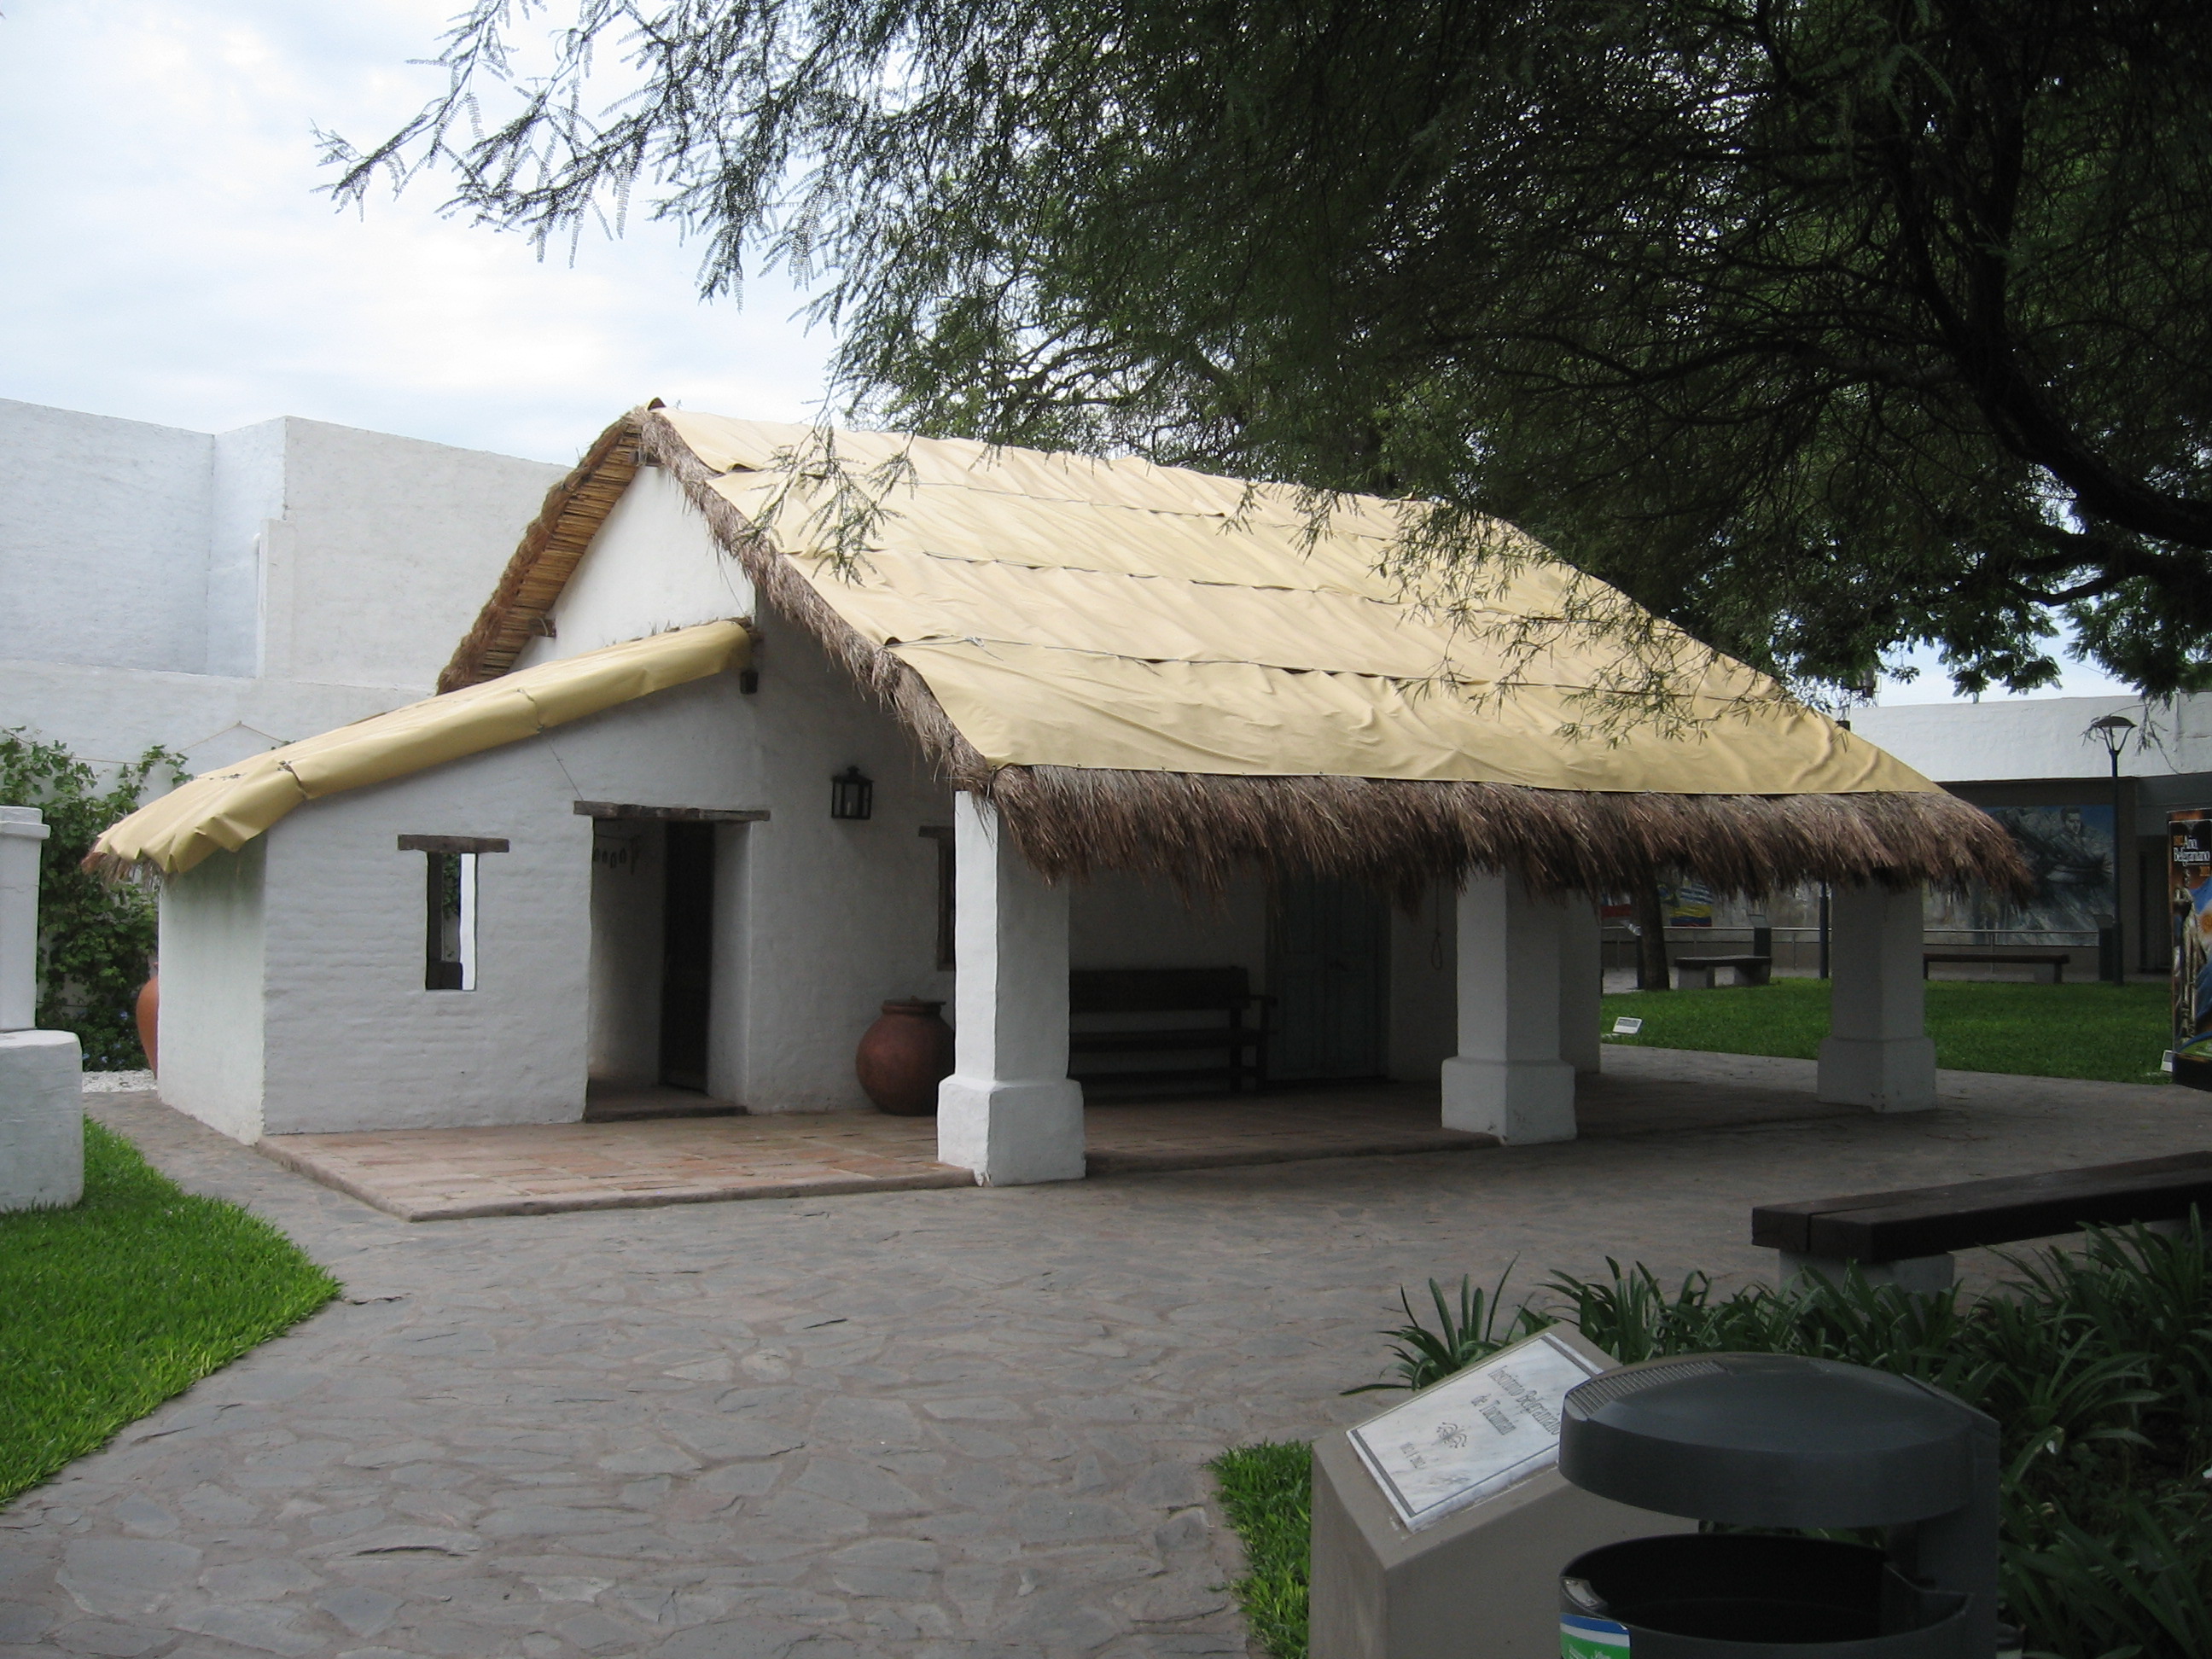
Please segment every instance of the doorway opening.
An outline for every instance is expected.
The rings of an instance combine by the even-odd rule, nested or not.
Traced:
[[[672,822],[665,825],[658,1081],[666,1085],[703,1092],[707,1091],[712,997],[716,832],[713,823]]]
[[[1382,1076],[1386,1069],[1389,916],[1386,900],[1354,883],[1311,876],[1282,882],[1271,893],[1268,919],[1267,988],[1276,1000],[1276,1030],[1270,1053],[1270,1076],[1279,1080],[1365,1079]]]

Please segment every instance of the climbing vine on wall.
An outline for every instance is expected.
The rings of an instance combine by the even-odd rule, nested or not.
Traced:
[[[0,730],[0,803],[40,808],[52,833],[41,849],[39,1027],[74,1032],[81,1041],[87,1071],[138,1069],[146,1063],[133,1024],[134,998],[148,975],[157,938],[155,897],[152,888],[131,882],[109,884],[79,867],[100,832],[138,805],[143,797],[185,781],[181,756],[157,745],[118,769],[104,786],[100,773],[60,743],[40,740],[23,726]]]

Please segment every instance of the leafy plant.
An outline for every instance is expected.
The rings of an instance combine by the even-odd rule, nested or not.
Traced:
[[[1670,1291],[1646,1267],[1608,1261],[1604,1277],[1554,1276],[1538,1296],[1506,1312],[1503,1277],[1486,1295],[1463,1278],[1455,1303],[1431,1280],[1435,1325],[1425,1324],[1401,1290],[1407,1323],[1388,1331],[1390,1378],[1346,1392],[1424,1388],[1547,1324],[1563,1320],[1624,1363],[1685,1353],[1765,1351],[1838,1359],[1921,1378],[1993,1416],[2001,1430],[2002,1589],[2011,1615],[2030,1632],[2031,1651],[2060,1659],[2196,1659],[2212,1651],[2212,1278],[2201,1220],[2172,1235],[2141,1227],[2093,1231],[2078,1251],[2053,1248],[2008,1260],[2009,1281],[1978,1299],[1871,1285],[1857,1273],[1788,1291],[1754,1285],[1717,1296],[1709,1276],[1693,1272]]]
[[[181,756],[157,745],[119,768],[104,787],[96,769],[58,742],[40,739],[21,726],[0,730],[0,803],[40,807],[51,832],[40,852],[38,1024],[43,1029],[71,1031],[80,1037],[87,1070],[129,1070],[146,1065],[133,1022],[133,1000],[147,975],[158,939],[154,894],[136,882],[108,883],[80,867],[101,831],[134,809],[157,779],[164,787],[185,781]]]

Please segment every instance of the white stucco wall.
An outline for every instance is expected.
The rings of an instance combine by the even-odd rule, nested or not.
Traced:
[[[517,662],[523,667],[682,626],[753,615],[757,604],[750,582],[714,541],[702,517],[691,507],[680,486],[664,468],[642,467],[614,509],[553,608],[555,637],[533,641]]]
[[[250,842],[237,853],[220,853],[165,884],[160,901],[160,954],[163,967],[159,1036],[161,1092],[166,1102],[225,1133],[250,1144],[263,1130],[265,838]]]
[[[642,821],[608,821],[594,824],[591,882],[590,1034],[588,1067],[591,1078],[628,1085],[657,1082],[659,1013],[663,966],[665,833],[660,824]]]
[[[1389,1001],[1386,1036],[1388,1075],[1399,1080],[1434,1083],[1443,1061],[1458,1053],[1456,991],[1456,892],[1448,884],[1439,884],[1425,896],[1418,911],[1411,914],[1393,906],[1389,925]]]
[[[1078,969],[1243,965],[1255,993],[1266,990],[1267,935],[1265,887],[1254,877],[1234,881],[1218,905],[1204,898],[1187,904],[1171,884],[1111,873],[1074,886],[1071,896],[1071,968]]]
[[[215,435],[0,400],[0,440],[12,463],[0,495],[0,726],[21,726],[104,766],[131,759],[155,743],[183,753],[196,772],[427,696],[562,467],[303,420],[283,418]]]
[[[261,1130],[269,1134],[344,1129],[563,1121],[581,1115],[586,1062],[592,822],[568,811],[569,791],[558,763],[541,740],[506,747],[394,783],[334,796],[297,811],[267,834],[263,1001],[266,1055]],[[512,849],[477,858],[476,989],[436,992],[424,988],[426,855],[396,847],[401,834],[507,837]],[[163,958],[165,991],[173,967]]]
[[[198,671],[205,665],[207,568],[214,442],[209,434],[0,399],[0,447],[9,461],[0,482],[0,656],[81,664],[118,664],[149,669]],[[7,725],[36,718],[11,697]]]
[[[2179,697],[2172,709],[2146,708],[2142,700],[2121,697],[2037,698],[1977,703],[1905,705],[1860,708],[1850,715],[1853,730],[1938,782],[1963,782],[2028,779],[2100,778],[2108,775],[2109,760],[2101,743],[2087,734],[2092,720],[2117,713],[2153,730],[2159,742],[2148,749],[2131,747],[2121,760],[2123,775],[2142,777],[2212,770],[2212,694]]]
[[[562,466],[288,416],[279,422],[283,433],[283,494],[281,525],[263,526],[264,675],[324,684],[431,688],[459,639],[471,624],[549,488],[566,471]]]

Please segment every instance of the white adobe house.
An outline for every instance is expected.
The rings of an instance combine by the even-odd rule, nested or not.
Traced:
[[[1277,1000],[1278,1076],[1387,1076],[1437,1084],[1443,1122],[1517,1143],[1572,1136],[1576,1072],[1597,1066],[1596,891],[1641,870],[1678,867],[1729,891],[1820,877],[1841,884],[1825,1096],[1895,1111],[1933,1105],[1933,1049],[1920,1029],[1920,884],[2014,877],[2010,845],[1986,817],[1725,659],[1691,675],[1698,725],[1609,740],[1562,734],[1619,643],[1566,617],[1567,574],[1522,541],[1525,567],[1455,622],[1376,572],[1400,526],[1390,502],[1342,501],[1317,537],[1294,491],[1142,465],[872,434],[836,434],[842,474],[809,431],[652,409],[617,422],[551,495],[428,701],[207,775],[112,830],[96,857],[162,872],[161,1091],[168,1103],[233,1135],[577,1121],[592,1085],[681,1082],[758,1113],[860,1108],[853,1048],[885,998],[949,1000],[957,1055],[939,1094],[939,1156],[996,1184],[1083,1174],[1083,1086],[1070,1076],[1070,970],[1231,966]]]
[[[419,698],[430,691],[453,640],[468,624],[546,491],[565,469],[533,461],[288,416],[214,434],[0,398],[0,447],[10,459],[0,487],[0,727],[23,726],[103,766],[128,762],[160,743],[201,771]]]

